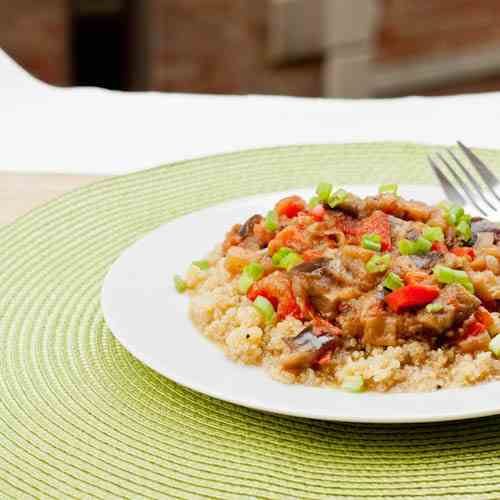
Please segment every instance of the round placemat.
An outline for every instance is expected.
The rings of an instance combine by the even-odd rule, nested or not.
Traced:
[[[361,144],[351,145],[298,146],[248,151],[178,163],[100,182],[67,195],[35,211],[0,231],[0,436],[0,490],[2,498],[308,498],[432,498],[495,499],[500,497],[500,417],[440,424],[383,426],[337,423],[273,416],[219,401],[183,388],[147,368],[120,346],[105,324],[99,305],[101,283],[110,265],[128,245],[163,223],[194,210],[233,198],[315,184],[320,179],[331,179],[336,183],[433,182],[424,160],[429,148],[410,144]],[[500,153],[482,150],[481,155],[492,164],[500,165]]]

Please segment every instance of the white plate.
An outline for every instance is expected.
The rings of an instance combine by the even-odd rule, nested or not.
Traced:
[[[173,275],[183,273],[191,261],[202,258],[216,243],[221,241],[232,224],[244,220],[252,214],[266,212],[279,198],[292,193],[277,193],[270,195],[244,199],[200,211],[178,219],[159,228],[128,248],[112,266],[103,284],[101,302],[106,321],[116,337],[132,354],[158,372],[182,385],[214,397],[241,405],[269,412],[317,419],[379,423],[424,422],[469,418],[500,413],[500,381],[463,389],[445,390],[429,393],[383,394],[373,393],[351,394],[338,390],[282,384],[273,380],[260,368],[239,365],[226,359],[221,350],[196,331],[187,316],[188,297],[177,293],[172,284]],[[443,199],[441,191],[433,186],[404,186],[399,189],[403,195],[433,203]],[[350,190],[361,195],[373,194],[376,188],[367,186],[346,186]],[[312,190],[297,193],[309,198]]]

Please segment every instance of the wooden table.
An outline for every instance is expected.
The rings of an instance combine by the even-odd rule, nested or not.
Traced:
[[[95,182],[105,178],[102,176],[55,174],[30,174],[4,173],[0,172],[0,225],[9,223],[33,209],[67,192],[88,184]]]

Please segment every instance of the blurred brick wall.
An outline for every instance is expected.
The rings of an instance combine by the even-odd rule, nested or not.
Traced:
[[[0,47],[33,75],[49,83],[60,85],[66,85],[70,83],[69,0],[0,0]]]
[[[220,93],[258,93],[287,94],[305,96],[317,96],[321,94],[321,60],[276,67],[266,60],[267,20],[268,0],[152,0],[150,6],[150,65],[150,89],[166,91]]]
[[[385,62],[432,55],[445,54],[470,50],[494,42],[500,42],[500,0],[380,0],[382,16],[377,42],[377,52],[378,60]]]

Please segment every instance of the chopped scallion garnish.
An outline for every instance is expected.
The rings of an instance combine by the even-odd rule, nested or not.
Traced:
[[[245,266],[243,270],[243,273],[249,276],[253,279],[258,280],[263,276],[264,270],[263,266],[260,263],[256,262],[251,262],[251,263]]]
[[[183,293],[187,290],[188,286],[186,282],[178,275],[175,275],[173,279],[174,281],[174,285],[178,293]]]
[[[374,251],[380,251],[381,249],[381,238],[378,234],[372,233],[368,234],[365,234],[362,239],[362,244],[363,248]]]
[[[415,249],[417,254],[423,255],[427,253],[431,250],[432,244],[429,240],[422,237],[419,237],[415,242]]]
[[[360,375],[356,375],[354,376],[346,377],[342,383],[342,389],[349,392],[358,393],[363,391],[365,387],[364,386],[364,378]]]
[[[286,269],[288,271],[294,267],[298,265],[303,262],[302,258],[299,254],[295,252],[291,252],[286,255],[281,259],[279,263],[279,267]]]
[[[206,260],[200,260],[196,261],[193,261],[192,264],[202,270],[208,270],[209,268],[209,262]]]
[[[381,195],[383,193],[388,193],[397,194],[398,186],[397,184],[384,184],[379,186],[378,191]]]
[[[273,265],[278,266],[283,258],[287,255],[293,252],[293,250],[287,247],[281,247],[278,251],[273,254],[272,259]]]
[[[406,239],[402,239],[398,242],[398,246],[399,252],[403,255],[412,255],[417,253],[415,241],[410,240]]]
[[[435,303],[431,303],[426,306],[426,311],[430,313],[437,313],[442,311],[443,309],[443,305],[441,304]]]
[[[490,341],[489,346],[490,351],[497,357],[500,357],[500,335],[497,335]]]
[[[348,194],[345,190],[341,189],[340,189],[331,195],[331,196],[328,201],[328,205],[332,208],[334,208],[345,201],[347,198]]]
[[[374,273],[385,272],[390,264],[391,258],[389,254],[382,255],[384,256],[376,255],[372,256],[365,266],[366,270],[370,273]]]
[[[332,191],[332,184],[325,182],[320,182],[317,187],[316,189],[316,193],[319,201],[322,202],[326,203],[329,199]]]
[[[264,268],[260,263],[256,262],[252,262],[244,267],[242,274],[240,277],[238,285],[241,293],[247,293],[247,292],[254,282],[259,280],[263,276],[264,272]]]
[[[463,219],[457,224],[456,229],[457,233],[466,241],[468,241],[472,239],[472,233],[471,224],[465,220]]]
[[[255,299],[253,303],[254,307],[261,313],[267,323],[270,324],[275,321],[276,315],[274,308],[272,304],[268,299],[264,297],[259,295]]]
[[[427,227],[423,230],[422,237],[432,242],[433,241],[444,241],[444,233],[441,227]]]
[[[265,227],[270,231],[275,231],[280,228],[279,227],[279,221],[277,212],[274,210],[270,210],[267,214],[265,220]]]
[[[240,292],[244,294],[246,294],[255,281],[252,277],[244,273],[240,276],[238,283],[238,287]]]
[[[390,290],[395,290],[404,286],[404,283],[402,279],[396,274],[392,272],[390,272],[385,279],[383,283],[384,287]]]
[[[455,226],[458,224],[465,213],[463,207],[461,207],[457,205],[451,205],[448,210],[447,213],[447,219],[449,224]]]
[[[466,272],[461,270],[456,270],[442,265],[438,265],[434,267],[433,272],[438,282],[446,284],[456,283],[460,284],[466,288],[469,292],[474,293],[474,287],[471,281]]]
[[[319,198],[318,196],[314,196],[309,200],[308,205],[308,206],[311,210],[312,209],[317,206],[320,202]]]

